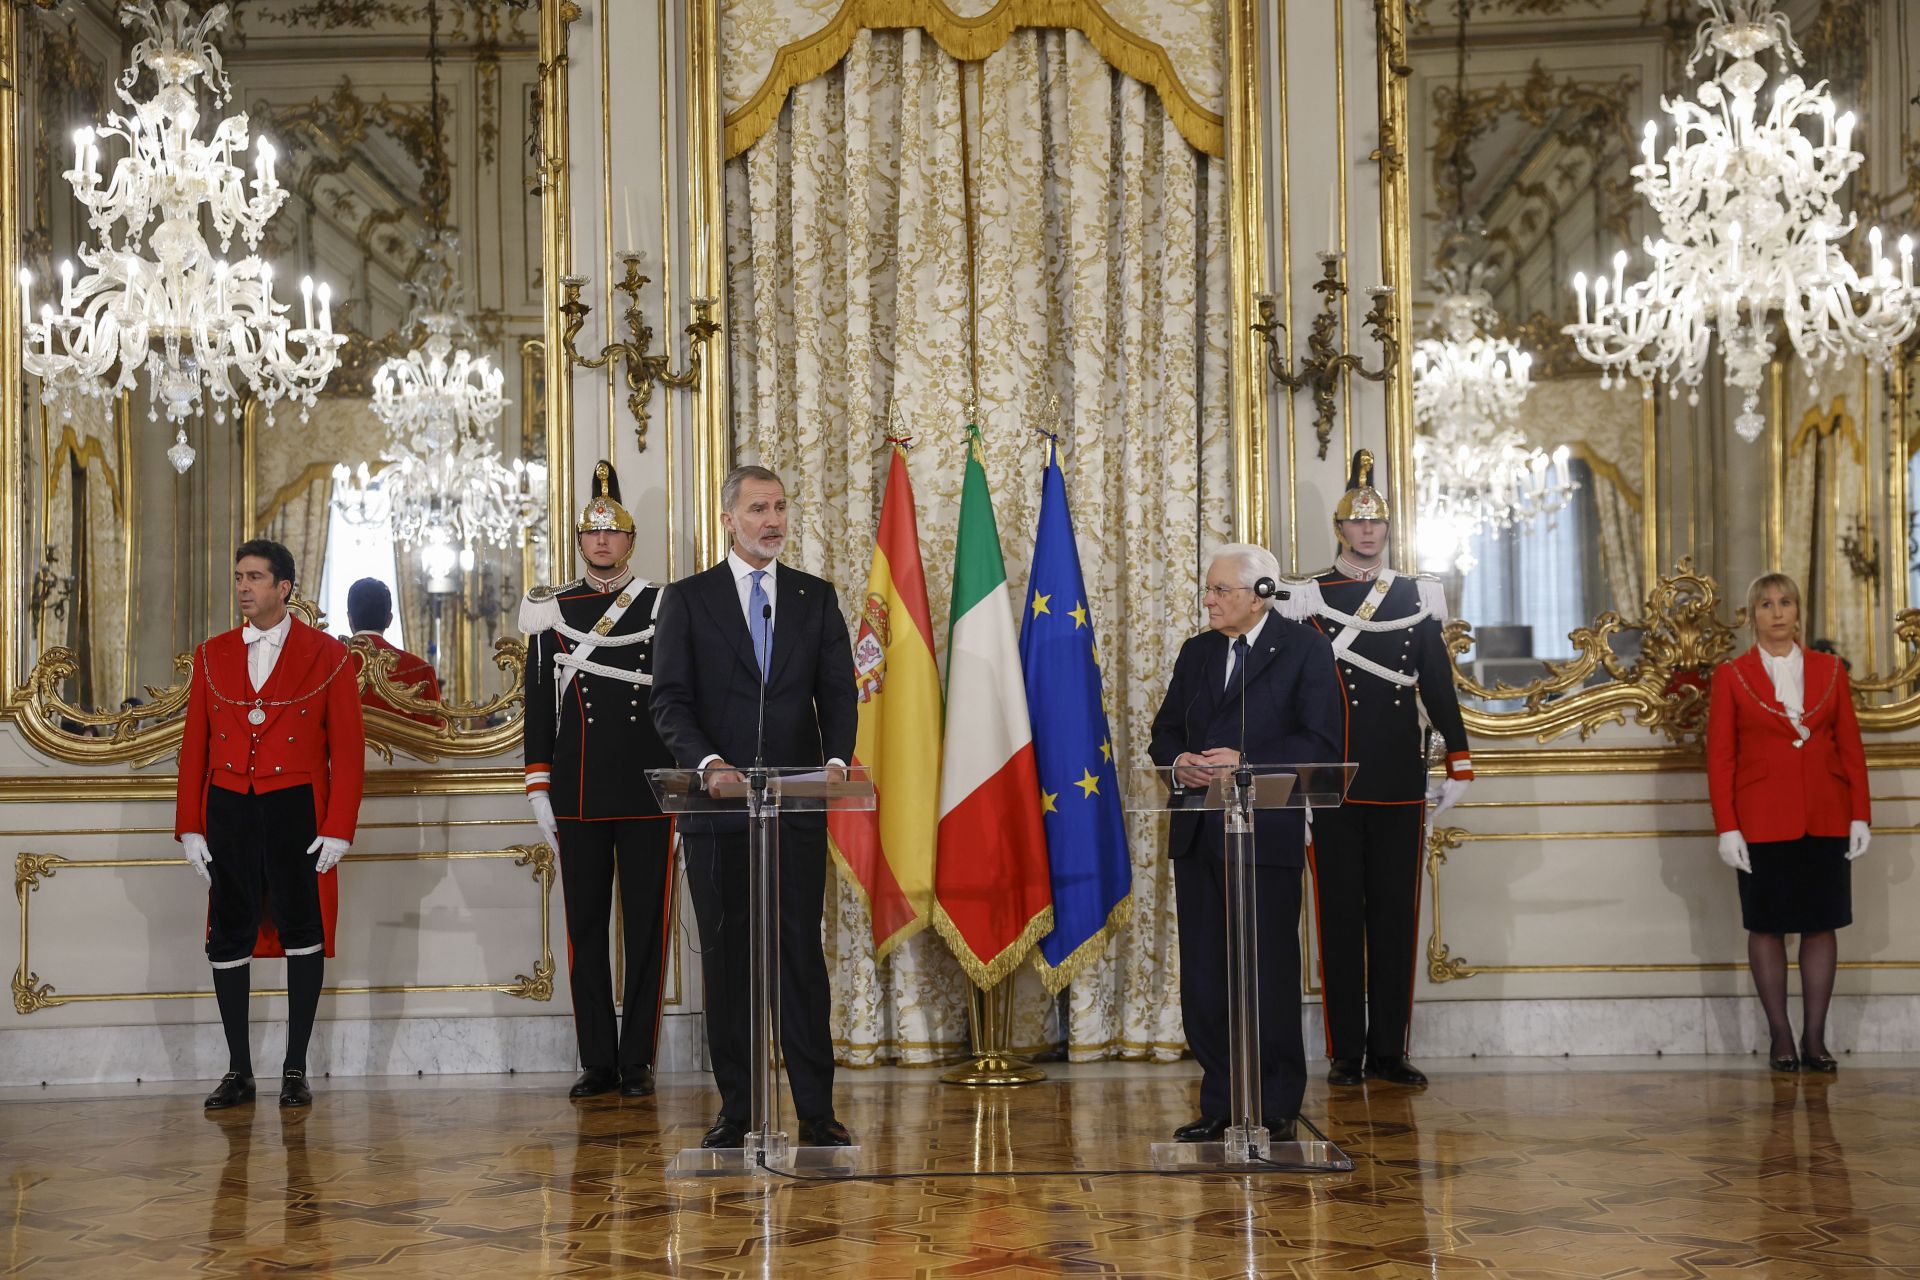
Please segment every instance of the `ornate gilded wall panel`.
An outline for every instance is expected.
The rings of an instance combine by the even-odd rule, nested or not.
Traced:
[[[403,644],[435,666],[445,697],[431,702],[393,684],[389,667],[375,662],[361,678],[398,710],[368,712],[369,737],[379,752],[428,758],[495,755],[516,743],[521,654],[512,614],[524,585],[565,572],[544,529],[502,549],[477,544],[471,566],[436,580],[401,546],[380,571],[338,536],[333,467],[379,461],[385,433],[367,405],[375,366],[416,344],[406,287],[420,267],[422,235],[437,226],[465,228],[456,269],[474,325],[470,344],[513,372],[500,429],[502,453],[550,467],[544,528],[562,527],[571,498],[568,380],[553,371],[558,280],[566,264],[566,30],[582,13],[571,0],[480,0],[440,7],[439,67],[429,66],[427,4],[244,6],[222,47],[237,109],[278,146],[288,198],[259,249],[284,281],[309,273],[334,285],[345,359],[306,424],[267,424],[257,406],[187,422],[199,461],[181,477],[159,457],[171,433],[152,422],[141,392],[99,412],[43,410],[14,358],[0,376],[0,400],[22,408],[0,446],[10,476],[0,568],[0,710],[40,753],[87,764],[156,762],[176,751],[190,646],[234,623],[227,580],[233,548],[248,536],[272,535],[295,549],[302,590],[312,598],[363,573],[390,581]],[[44,283],[89,235],[64,177],[72,129],[105,118],[126,53],[110,5],[68,1],[10,11],[4,23],[0,203],[9,279],[23,266]],[[19,308],[7,308],[0,333],[18,351]],[[325,622],[344,635],[348,621],[338,606]]]

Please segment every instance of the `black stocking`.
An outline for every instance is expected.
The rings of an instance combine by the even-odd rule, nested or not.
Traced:
[[[249,1039],[250,965],[243,964],[229,967],[215,967],[212,971],[217,1003],[229,1052],[228,1071],[244,1076],[252,1076]]]
[[[1834,984],[1837,965],[1837,939],[1834,930],[1802,935],[1798,955],[1802,988],[1803,1030],[1802,1043],[1809,1056],[1821,1056],[1827,1053],[1824,1037],[1824,1028]]]
[[[1750,932],[1748,949],[1750,969],[1768,1021],[1771,1057],[1789,1057],[1795,1054],[1793,1035],[1787,1009],[1787,958],[1783,934]]]

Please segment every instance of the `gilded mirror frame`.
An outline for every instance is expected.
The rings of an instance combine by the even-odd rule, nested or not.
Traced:
[[[146,689],[151,701],[129,712],[104,712],[75,707],[60,690],[76,668],[72,651],[56,646],[26,665],[14,629],[25,625],[24,511],[11,491],[0,505],[0,720],[15,726],[32,750],[56,760],[84,765],[150,764],[178,753],[191,654],[175,655],[176,684]],[[543,342],[537,356],[544,368],[549,529],[567,529],[573,500],[570,379],[560,335],[559,282],[570,259],[568,188],[568,31],[583,14],[575,0],[539,0],[537,71]],[[393,706],[437,717],[438,724],[423,723],[396,711],[365,709],[368,745],[390,762],[396,752],[424,760],[497,756],[517,746],[521,730],[519,709],[525,648],[519,640],[501,639],[496,644],[492,662],[500,673],[500,688],[472,703],[424,702],[393,678],[391,655],[374,656],[364,667],[361,681]],[[0,25],[0,270],[13,280],[21,260],[19,140],[21,24],[37,5],[14,6]],[[28,389],[18,355],[23,334],[16,308],[0,308],[0,339],[7,353],[0,365],[0,403],[16,420],[25,409]],[[0,432],[0,473],[16,477],[24,472],[20,431]],[[556,573],[572,552],[555,541]],[[91,737],[61,727],[64,720],[99,734]],[[496,718],[500,722],[471,729],[460,726]],[[250,493],[244,509],[257,518]]]

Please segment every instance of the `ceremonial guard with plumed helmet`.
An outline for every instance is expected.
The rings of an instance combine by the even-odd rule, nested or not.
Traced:
[[[662,814],[643,771],[673,764],[653,724],[650,697],[654,619],[660,587],[635,577],[627,566],[635,545],[635,522],[623,506],[614,469],[603,460],[595,466],[595,490],[576,526],[577,545],[586,566],[583,578],[558,587],[536,587],[528,592],[520,610],[520,627],[528,635],[524,727],[525,786],[537,823],[559,858],[569,944],[569,975],[581,1072],[570,1092],[575,1099],[617,1091],[629,1097],[651,1096],[674,892],[671,820]],[[620,894],[625,976],[622,1015],[616,1030],[609,938],[616,868]]]

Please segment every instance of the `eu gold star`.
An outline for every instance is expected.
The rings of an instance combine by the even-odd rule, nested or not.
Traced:
[[[1043,790],[1042,795],[1043,813],[1057,813],[1057,793],[1048,793]]]
[[[1084,602],[1080,602],[1070,614],[1074,618],[1077,630],[1083,627],[1087,624],[1087,612]]]
[[[1110,740],[1101,742],[1100,748],[1103,758],[1103,762],[1110,762],[1112,758],[1112,748],[1111,748]]]
[[[1036,589],[1032,603],[1032,616],[1036,617],[1042,614],[1050,614],[1048,603],[1051,599],[1050,595],[1042,595]]]
[[[1083,790],[1083,798],[1089,798],[1098,793],[1099,779],[1089,771],[1083,769],[1083,777],[1074,784]]]

